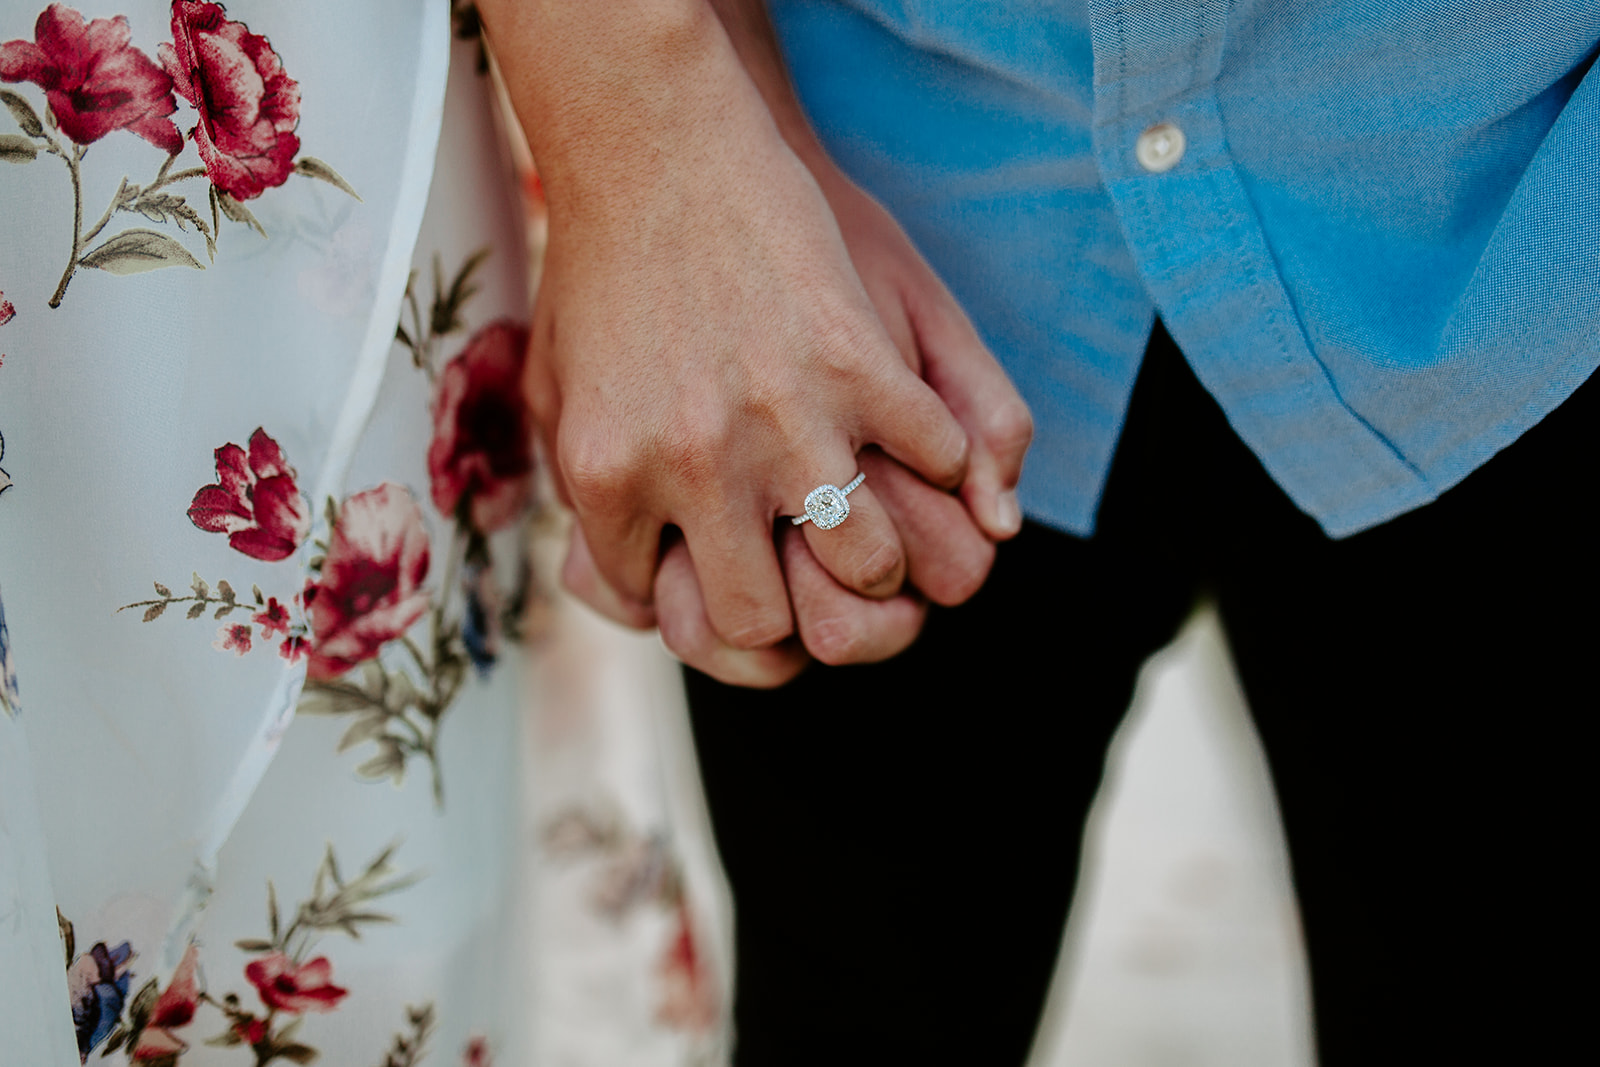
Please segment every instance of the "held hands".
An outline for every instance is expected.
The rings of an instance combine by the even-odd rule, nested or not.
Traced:
[[[683,538],[668,538],[653,587],[653,613],[646,597],[620,596],[601,578],[583,532],[576,530],[564,580],[578,595],[607,615],[634,626],[659,625],[665,645],[684,661],[726,682],[750,685],[779,685],[797,673],[811,656],[832,664],[875,661],[895,654],[911,643],[924,622],[927,599],[946,606],[960,603],[977,591],[993,562],[993,541],[1008,538],[1021,526],[1013,489],[1032,430],[1027,410],[956,304],[887,212],[835,171],[822,179],[831,211],[855,269],[840,282],[865,287],[880,332],[870,342],[892,344],[904,366],[923,375],[960,423],[968,441],[966,472],[958,498],[933,486],[873,446],[860,452],[855,464],[868,478],[851,497],[851,516],[833,531],[781,522],[776,533],[778,557],[793,613],[794,635],[767,648],[725,633],[712,622],[708,598],[689,546]],[[798,514],[806,490],[826,480],[841,485],[852,472],[849,461],[813,480],[797,479],[775,514]],[[731,455],[737,445],[701,444],[710,456]],[[765,347],[764,359],[781,359],[781,353]],[[902,575],[916,592],[901,588]],[[771,524],[761,532],[771,542]]]
[[[1025,407],[947,292],[888,215],[829,165],[812,158],[809,170],[786,144],[753,85],[724,54],[700,66],[694,99],[660,111],[646,133],[622,131],[648,150],[634,153],[635,172],[583,187],[574,170],[549,169],[550,238],[531,345],[527,388],[563,493],[579,517],[565,576],[569,588],[606,614],[632,625],[659,624],[665,644],[687,662],[728,682],[780,685],[814,656],[832,664],[882,659],[906,647],[922,626],[927,602],[956,604],[977,590],[993,561],[993,540],[1013,535],[1021,524],[1012,489],[1032,429]],[[812,487],[845,484],[859,468],[868,478],[850,497],[851,516],[831,531],[788,523]]]

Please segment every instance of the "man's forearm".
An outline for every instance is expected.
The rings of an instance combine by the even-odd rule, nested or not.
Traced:
[[[784,139],[814,173],[826,166],[827,157],[806,117],[789,79],[777,38],[764,0],[709,0],[741,61],[767,106]]]

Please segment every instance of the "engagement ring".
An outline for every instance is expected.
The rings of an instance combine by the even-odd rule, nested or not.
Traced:
[[[864,482],[866,476],[862,471],[842,489],[830,484],[824,484],[811,491],[805,499],[804,506],[805,514],[792,518],[792,523],[797,526],[809,520],[820,529],[830,529],[836,527],[848,517],[850,510],[847,496]]]

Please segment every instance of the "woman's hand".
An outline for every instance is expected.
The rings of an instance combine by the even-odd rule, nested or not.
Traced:
[[[978,588],[993,556],[988,537],[1009,536],[1020,522],[1011,496],[1027,435],[1026,411],[947,293],[888,216],[820,158],[802,163],[792,143],[793,116],[770,111],[770,77],[750,78],[717,18],[693,0],[545,6],[486,0],[485,15],[544,178],[550,210],[550,239],[535,324],[527,386],[561,485],[583,528],[567,567],[568,584],[612,616],[637,625],[658,621],[668,645],[688,661],[730,681],[774,685],[804,666],[806,650],[832,663],[882,658],[906,646],[922,624],[923,601],[900,591],[905,577],[939,603],[956,603]],[[851,496],[850,518],[834,530],[773,525],[820,483],[844,484],[859,466],[869,477]],[[969,431],[979,435],[969,479]],[[950,393],[942,401],[918,371]],[[944,490],[960,485],[968,507]]]

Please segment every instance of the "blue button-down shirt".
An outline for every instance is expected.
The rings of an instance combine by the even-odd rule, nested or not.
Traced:
[[[1081,535],[1089,532],[1154,314],[1160,317],[1236,430],[1295,502],[1339,537],[1433,500],[1563,401],[1600,364],[1600,73],[1591,72],[1600,38],[1599,0],[776,0],[771,6],[799,93],[834,158],[896,215],[968,311],[1031,405],[1038,428],[1020,491],[1029,515]]]

